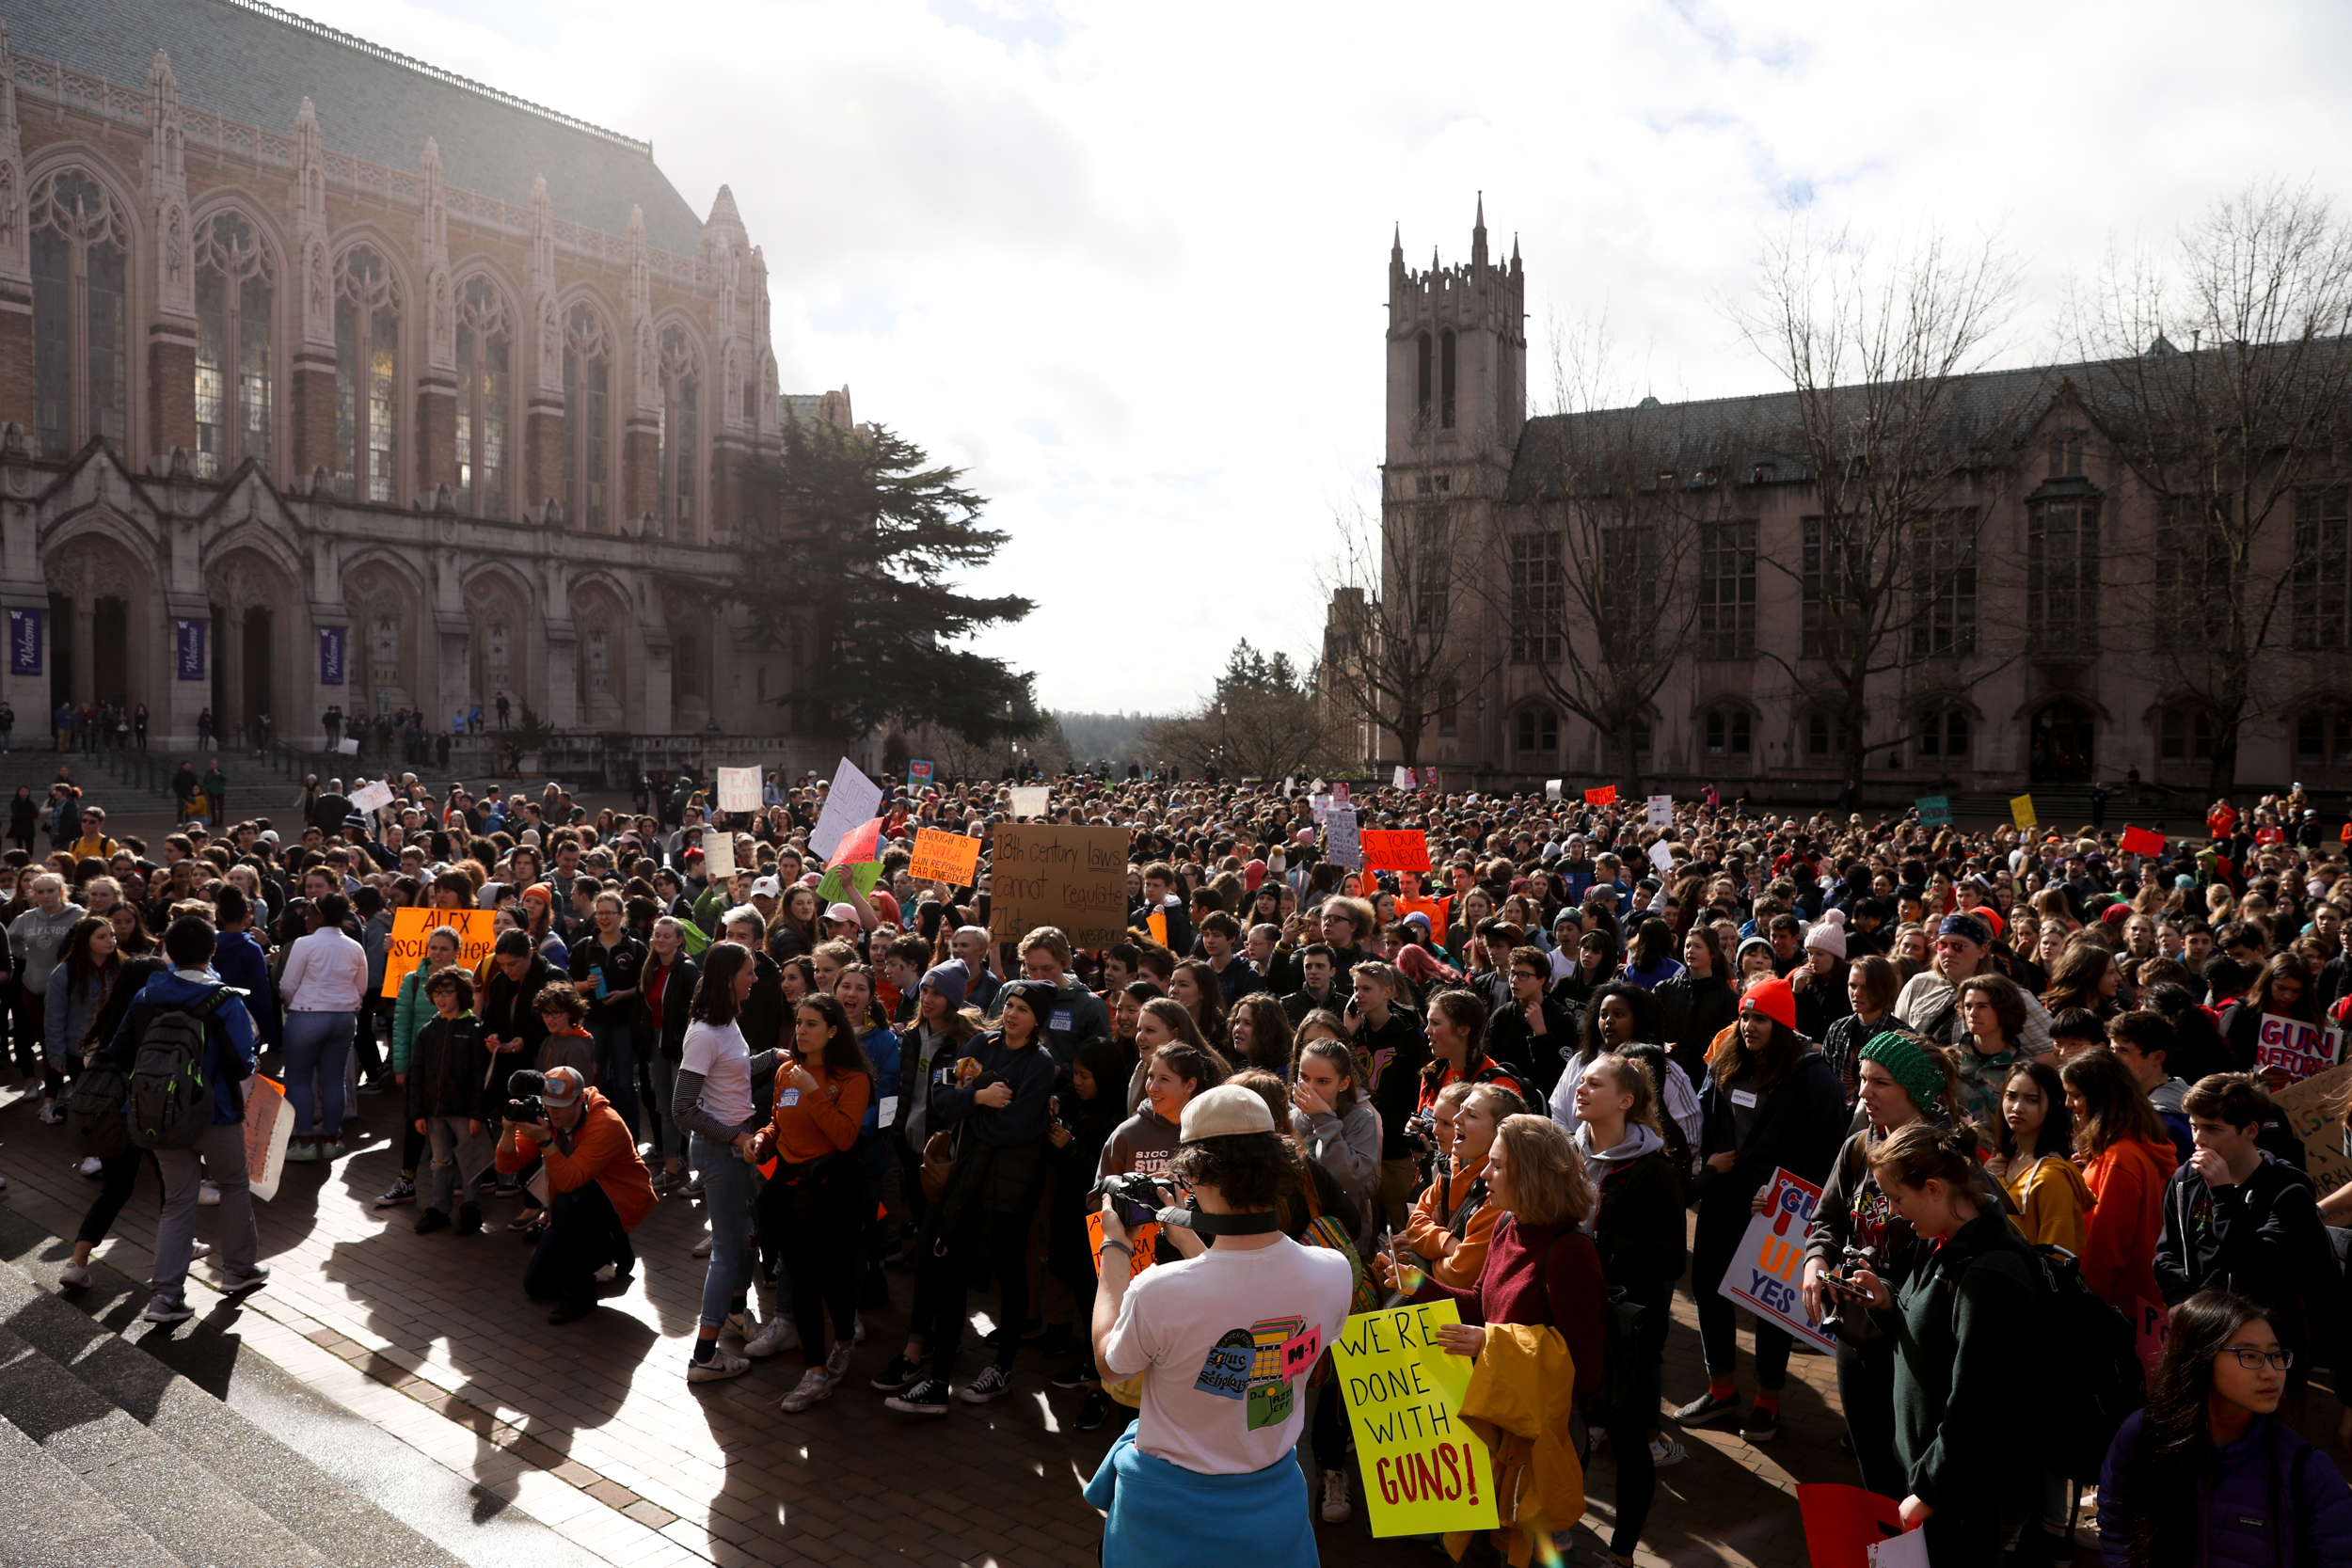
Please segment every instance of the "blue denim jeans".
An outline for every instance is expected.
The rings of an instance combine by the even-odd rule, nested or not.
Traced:
[[[711,1229],[712,1244],[702,1299],[700,1321],[703,1326],[716,1328],[724,1323],[736,1294],[750,1290],[754,1257],[750,1241],[753,1224],[753,1207],[759,1184],[758,1172],[732,1147],[696,1132],[691,1139],[691,1162],[703,1176],[706,1208]]]
[[[345,1111],[345,1075],[356,1035],[357,1016],[354,1012],[292,1011],[284,1016],[283,1047],[286,1063],[286,1094],[295,1109],[294,1134],[308,1137],[315,1132],[330,1139],[338,1137]]]

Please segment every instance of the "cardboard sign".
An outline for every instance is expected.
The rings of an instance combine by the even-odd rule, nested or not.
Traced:
[[[972,885],[976,876],[980,842],[965,835],[927,828],[919,830],[908,869],[909,876],[918,880],[932,879],[959,886]]]
[[[2128,826],[2123,830],[2119,847],[2122,852],[2159,857],[2165,853],[2167,841],[2166,836],[2149,830]]]
[[[1154,1243],[1162,1227],[1155,1221],[1132,1228],[1128,1235],[1134,1250],[1129,1261],[1130,1279],[1154,1265]],[[1086,1213],[1090,1253],[1097,1277],[1102,1276],[1104,1235],[1101,1212],[1097,1210]]]
[[[1457,1306],[1449,1300],[1352,1315],[1333,1345],[1334,1366],[1355,1434],[1371,1528],[1375,1537],[1495,1528],[1499,1523],[1489,1453],[1458,1415],[1473,1369],[1470,1358],[1450,1354],[1437,1344],[1438,1329],[1460,1323]]]
[[[1806,1316],[1799,1287],[1803,1273],[1804,1236],[1822,1189],[1778,1168],[1768,1187],[1765,1212],[1755,1215],[1721,1282],[1719,1293],[1834,1356],[1838,1342]]]
[[[1796,1488],[1809,1561],[1813,1568],[1867,1568],[1869,1551],[1902,1533],[1899,1502],[1858,1486],[1836,1483],[1802,1483]]]
[[[2013,824],[2020,829],[2031,829],[2039,824],[2032,797],[2028,794],[2010,799]]]
[[[1123,828],[1001,824],[993,837],[991,933],[998,941],[1015,942],[1039,927],[1057,927],[1074,946],[1101,948],[1125,940],[1129,832]]]
[[[762,807],[761,770],[756,767],[740,768],[722,767],[716,770],[718,809],[725,813],[755,813]]]
[[[1939,795],[1918,798],[1914,801],[1919,823],[1928,826],[1949,826],[1953,821],[1948,796]]]
[[[1332,863],[1353,869],[1360,869],[1364,863],[1357,813],[1343,805],[1337,805],[1326,816],[1327,856]]]
[[[821,859],[832,860],[844,836],[876,816],[882,799],[882,788],[844,757],[836,769],[822,811],[809,839],[809,849]]]
[[[389,784],[380,781],[357,789],[350,798],[354,810],[363,815],[370,814],[390,805],[394,799],[393,792]]]
[[[1426,872],[1430,870],[1425,832],[1419,830],[1402,831],[1366,831],[1359,832],[1363,869],[1375,872],[1383,870]]]
[[[1583,794],[1584,800],[1589,805],[1599,806],[1613,805],[1616,800],[1616,787],[1613,784],[1586,790]]]
[[[819,904],[827,908],[835,903],[847,902],[847,890],[853,885],[861,895],[869,894],[878,882],[882,872],[879,861],[839,864],[827,869],[816,891]]]
[[[733,876],[737,868],[732,833],[719,832],[706,835],[701,844],[705,856],[703,869],[707,878],[721,881]]]
[[[423,960],[425,940],[432,930],[445,927],[456,927],[460,937],[459,963],[470,970],[478,967],[495,945],[494,911],[480,909],[447,911],[405,908],[396,911],[392,931],[387,941],[384,982],[379,994],[387,998],[397,997],[400,983]]]
[[[1017,818],[1042,818],[1050,814],[1050,791],[1047,785],[1015,787],[1010,792],[1012,815]]]
[[[2263,1014],[2258,1030],[2257,1071],[2277,1069],[2286,1072],[2291,1082],[2301,1082],[2335,1066],[2334,1047],[2318,1025],[2307,1023],[2281,1015]]]
[[[2293,1084],[2271,1097],[2292,1133],[2304,1143],[2307,1171],[2323,1197],[2352,1180],[2352,1157],[2345,1153],[2345,1114],[2347,1099],[2352,1097],[2352,1064],[2342,1064]]]
[[[254,1199],[271,1200],[278,1187],[294,1118],[287,1107],[282,1086],[276,1081],[257,1074],[243,1085],[245,1113],[244,1127],[248,1182]]]
[[[1672,826],[1673,817],[1673,801],[1671,794],[1647,797],[1646,825],[1661,827]]]

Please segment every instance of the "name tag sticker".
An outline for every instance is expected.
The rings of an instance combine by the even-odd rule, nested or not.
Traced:
[[[782,1089],[777,1098],[778,1106],[787,1108],[795,1107],[799,1104],[802,1091],[796,1087]]]
[[[1067,1033],[1072,1029],[1073,1015],[1069,1009],[1057,1009],[1050,1015],[1049,1029],[1057,1032]]]
[[[1733,1090],[1731,1096],[1734,1105],[1743,1108],[1754,1108],[1757,1102],[1757,1095],[1752,1090]]]
[[[880,1101],[878,1118],[878,1128],[887,1128],[895,1124],[898,1102],[898,1096],[883,1096]]]

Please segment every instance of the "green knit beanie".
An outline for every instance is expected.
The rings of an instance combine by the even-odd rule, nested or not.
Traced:
[[[1924,1115],[1939,1107],[1947,1086],[1945,1073],[1913,1039],[1899,1032],[1888,1031],[1874,1037],[1860,1049],[1860,1058],[1879,1062],[1907,1090],[1915,1104]]]

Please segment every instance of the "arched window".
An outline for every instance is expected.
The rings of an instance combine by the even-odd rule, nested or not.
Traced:
[[[2191,704],[2175,704],[2163,708],[2159,720],[2159,760],[2167,762],[2208,762],[2214,755],[2215,735],[2211,716],[2203,707]]]
[[[1517,720],[1517,750],[1522,753],[1550,756],[1557,752],[1559,738],[1558,716],[1550,707],[1534,707],[1520,710]]]
[[[1416,423],[1424,429],[1430,420],[1433,393],[1433,344],[1429,333],[1423,332],[1416,336]]]
[[[690,345],[681,330],[672,326],[661,334],[659,372],[660,517],[664,534],[680,541],[693,542],[697,536],[698,379]]]
[[[396,501],[397,367],[400,304],[398,289],[380,255],[363,245],[346,251],[338,273],[335,309],[337,362],[336,434],[336,483],[339,495],[379,502]]]
[[[195,376],[196,465],[199,477],[218,478],[248,457],[266,464],[271,457],[274,275],[270,261],[249,223],[239,214],[224,212],[197,230],[195,250],[195,292],[198,329]]]
[[[1816,711],[1808,720],[1806,750],[1811,757],[1825,759],[1842,758],[1847,750],[1848,738],[1842,722],[1829,716]]]
[[[1970,740],[1969,718],[1963,710],[1954,707],[1938,710],[1931,709],[1918,715],[1915,723],[1918,755],[1923,759],[1959,759],[1967,755]]]
[[[2352,765],[2352,712],[2340,708],[2310,709],[2296,716],[2295,758],[2297,766],[2330,767]]]
[[[574,304],[566,316],[563,371],[565,401],[564,447],[564,514],[574,526],[601,532],[606,527],[607,462],[611,365],[609,345],[600,319],[586,304]]]
[[[1438,733],[1442,736],[1454,736],[1458,730],[1458,684],[1454,680],[1448,679],[1441,682],[1438,689]]]
[[[1711,756],[1746,756],[1752,753],[1752,715],[1744,708],[1726,705],[1708,710],[1704,717],[1706,752]]]
[[[42,456],[63,458],[95,436],[120,447],[127,438],[129,348],[127,316],[127,220],[105,188],[79,170],[67,170],[46,178],[35,190],[29,212],[34,302],[37,437]]]
[[[1450,329],[1442,333],[1440,339],[1440,423],[1443,428],[1454,428],[1456,420],[1456,335]]]
[[[487,278],[469,278],[461,293],[456,327],[456,350],[459,382],[455,435],[462,505],[473,515],[496,518],[506,517],[512,328],[502,297]]]

